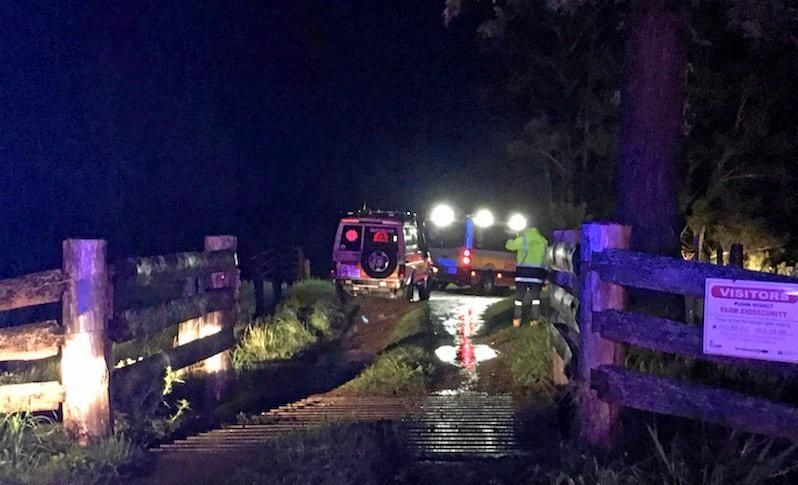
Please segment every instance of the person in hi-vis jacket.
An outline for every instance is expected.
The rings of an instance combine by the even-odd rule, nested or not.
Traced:
[[[514,238],[507,241],[505,246],[508,250],[516,252],[516,258],[517,262],[515,276],[516,293],[513,326],[520,327],[525,308],[531,307],[531,324],[536,325],[540,319],[540,297],[541,289],[547,274],[546,265],[546,257],[547,241],[536,228],[531,227],[522,231]]]

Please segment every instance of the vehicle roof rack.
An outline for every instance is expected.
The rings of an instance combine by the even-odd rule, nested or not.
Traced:
[[[356,217],[368,217],[387,218],[396,219],[404,221],[414,221],[418,218],[416,212],[406,211],[385,210],[371,209],[359,209],[358,211],[347,211],[344,215]]]

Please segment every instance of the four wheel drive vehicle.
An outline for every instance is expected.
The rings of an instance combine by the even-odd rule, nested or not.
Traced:
[[[516,266],[516,255],[505,249],[506,236],[504,229],[496,226],[485,228],[475,227],[471,219],[442,228],[431,227],[429,242],[434,266],[433,283],[434,288],[444,288],[451,283],[461,287],[470,287],[480,294],[493,294],[498,287],[508,287],[513,286]]]
[[[363,211],[349,214],[340,220],[336,234],[333,250],[333,275],[337,290],[352,295],[380,293],[393,297],[404,296],[412,301],[429,299],[432,265],[426,242],[424,227],[416,218],[414,214],[398,212]]]

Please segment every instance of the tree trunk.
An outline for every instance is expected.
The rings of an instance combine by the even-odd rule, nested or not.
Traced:
[[[635,0],[630,18],[629,27],[627,78],[622,103],[622,124],[617,171],[617,215],[621,222],[632,226],[632,248],[640,251],[672,255],[676,255],[679,247],[678,178],[678,162],[682,146],[683,75],[686,65],[686,19],[680,0]]]

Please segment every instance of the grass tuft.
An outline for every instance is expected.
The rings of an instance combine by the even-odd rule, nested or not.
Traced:
[[[236,368],[243,369],[256,367],[258,363],[273,360],[290,358],[309,345],[316,341],[314,334],[297,319],[288,315],[262,318],[256,320],[246,327],[233,354],[233,361]]]
[[[15,413],[0,416],[0,483],[12,485],[36,485],[68,483],[78,485],[119,483],[126,471],[142,458],[142,451],[121,434],[117,434],[101,441],[85,447],[79,446],[66,435],[61,427],[48,418],[24,413]]]

